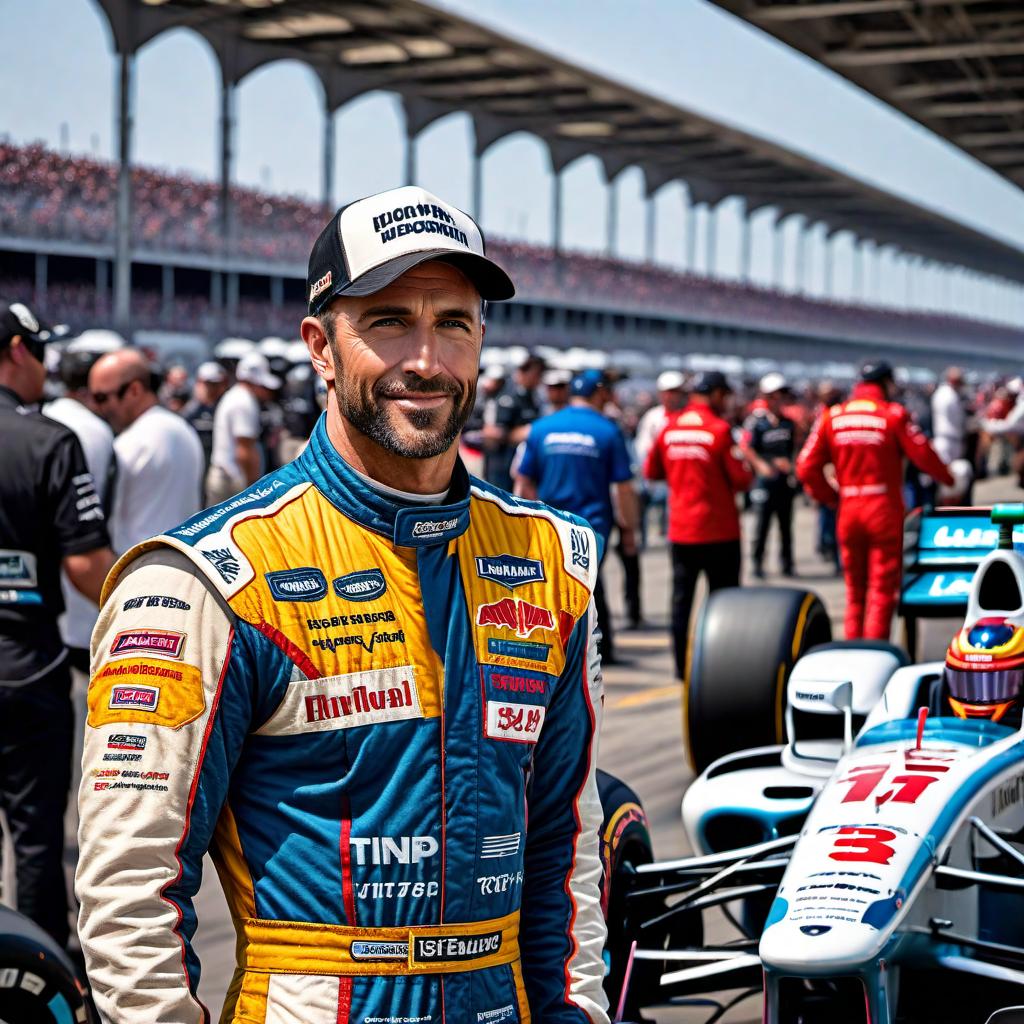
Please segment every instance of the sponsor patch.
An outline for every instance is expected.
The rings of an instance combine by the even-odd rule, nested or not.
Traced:
[[[150,608],[161,608],[186,611],[191,610],[191,605],[183,600],[165,595],[143,595],[126,600],[122,606],[123,611],[133,610],[145,607]]]
[[[129,734],[116,733],[108,736],[107,745],[108,749],[119,750],[140,751],[146,749],[147,737]]]
[[[155,629],[120,631],[115,637],[110,648],[110,655],[155,654],[174,659],[181,659],[187,634],[175,631]]]
[[[502,945],[502,933],[497,931],[475,936],[414,937],[413,963],[424,963],[448,961],[466,961],[490,956],[499,952]]]
[[[334,579],[332,585],[335,595],[345,600],[360,602],[373,600],[383,595],[387,588],[386,581],[380,569],[375,568],[356,571]]]
[[[488,638],[487,643],[487,649],[489,654],[508,658],[546,663],[550,653],[552,645],[531,641],[520,641],[492,638]]]
[[[511,834],[484,836],[481,842],[481,859],[501,859],[506,857],[515,856],[519,853],[521,842],[521,832],[516,832]]]
[[[327,582],[323,572],[318,567],[303,567],[294,569],[269,572],[264,574],[274,601],[305,602],[320,601],[327,593]]]
[[[310,290],[309,302],[312,302],[330,286],[332,282],[332,271],[328,270],[323,276],[314,283]]]
[[[30,552],[0,549],[0,585],[10,588],[32,588],[37,586],[37,563],[36,556]]]
[[[492,700],[488,700],[485,721],[485,735],[492,739],[533,744],[538,741],[546,711],[544,706]]]
[[[502,669],[491,666],[480,666],[483,676],[488,696],[495,696],[502,699],[518,699],[523,696],[539,698],[537,702],[545,702],[548,693],[549,679],[542,675],[532,673],[526,670]]]
[[[229,584],[235,582],[241,571],[241,566],[234,552],[229,548],[215,548],[217,549],[202,550],[202,555],[211,562],[221,577]]]
[[[544,565],[542,561],[515,556],[506,553],[495,556],[479,556],[475,559],[477,576],[511,590],[528,583],[545,581]]]
[[[372,653],[376,645],[399,643],[404,645],[406,641],[404,630],[390,631],[375,631],[368,638],[358,634],[341,635],[331,637],[315,638],[310,642],[315,647],[332,652],[341,647],[354,645],[364,648],[368,653]]]
[[[578,566],[584,570],[589,572],[591,561],[591,549],[590,538],[584,531],[574,527],[570,533],[571,562],[573,566]]]
[[[352,958],[360,961],[373,960],[396,960],[407,961],[409,954],[409,943],[404,941],[394,942],[354,941],[350,947]]]
[[[122,685],[114,685],[111,690],[108,707],[112,709],[138,710],[152,712],[156,711],[160,695],[160,688],[156,687],[139,685],[130,686]]]
[[[412,665],[331,676],[318,679],[292,681],[278,710],[257,732],[261,735],[288,735],[353,728],[359,726],[423,718]]]
[[[527,638],[537,629],[554,630],[554,618],[550,610],[532,604],[521,599],[504,598],[497,602],[477,606],[476,625],[511,629],[518,637]]]

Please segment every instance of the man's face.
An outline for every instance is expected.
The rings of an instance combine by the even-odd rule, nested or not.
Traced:
[[[529,390],[534,390],[540,385],[543,375],[544,365],[538,361],[529,363],[518,371],[518,379],[520,384],[525,388]]]
[[[367,297],[342,297],[331,303],[329,315],[321,315],[333,364],[322,375],[332,384],[341,414],[358,430],[390,453],[409,458],[433,458],[448,450],[457,439],[473,408],[483,332],[478,291],[453,265],[431,261],[409,271],[385,289]]]
[[[120,433],[133,422],[137,396],[135,392],[142,386],[136,377],[129,376],[126,381],[124,370],[115,365],[110,365],[101,360],[93,368],[89,376],[89,389],[94,409],[110,426],[115,433]]]
[[[659,397],[663,408],[669,412],[681,409],[684,401],[684,395],[681,388],[674,388],[665,390],[659,392]]]

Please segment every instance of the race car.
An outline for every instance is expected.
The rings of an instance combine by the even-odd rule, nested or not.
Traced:
[[[712,1019],[743,997],[761,997],[765,1024],[983,1023],[999,1009],[1024,1003],[1024,938],[1024,544],[1014,545],[1014,527],[1024,523],[1024,504],[991,509],[995,548],[979,559],[966,596],[964,621],[944,660],[914,665],[901,648],[877,641],[831,641],[828,617],[815,595],[786,587],[719,591],[709,598],[697,622],[683,705],[689,752],[698,776],[683,797],[682,816],[695,856],[660,863],[638,849],[639,832],[624,865],[606,850],[608,903],[623,915],[609,918],[609,993],[620,1011],[636,1021],[653,1004],[740,990]],[[735,927],[737,939],[706,945],[707,913],[717,907]]]

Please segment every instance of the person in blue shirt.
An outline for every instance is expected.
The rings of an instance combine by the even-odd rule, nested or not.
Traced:
[[[600,552],[573,552],[573,559],[602,559],[613,525],[619,525],[624,551],[635,553],[638,510],[636,495],[632,485],[632,470],[624,436],[617,424],[601,412],[610,397],[609,383],[601,370],[589,369],[575,375],[570,386],[570,405],[535,422],[530,429],[516,473],[516,495],[538,500],[585,518],[597,534]],[[594,595],[602,637],[600,645],[603,664],[614,662],[611,624],[600,573]]]

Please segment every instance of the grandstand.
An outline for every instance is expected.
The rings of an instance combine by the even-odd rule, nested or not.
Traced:
[[[1024,344],[1024,333],[1007,327],[955,317],[816,300],[740,282],[717,280],[656,266],[497,240],[490,247],[519,284],[516,302],[492,307],[489,321],[492,340],[563,347],[582,344],[610,350],[636,345],[658,352],[704,351],[789,358],[852,357],[851,349],[881,352],[924,366],[943,364],[954,354],[980,364],[1013,366]],[[242,188],[231,190],[236,219],[229,261],[238,285],[229,322],[224,325],[218,295],[224,253],[219,228],[216,184],[139,166],[133,169],[133,326],[183,332],[212,338],[223,332],[293,335],[304,312],[305,263],[311,243],[328,215],[321,204]],[[0,144],[0,291],[32,302],[49,317],[70,321],[75,328],[110,324],[113,313],[110,267],[114,256],[116,167],[110,163],[57,153],[41,145]]]

